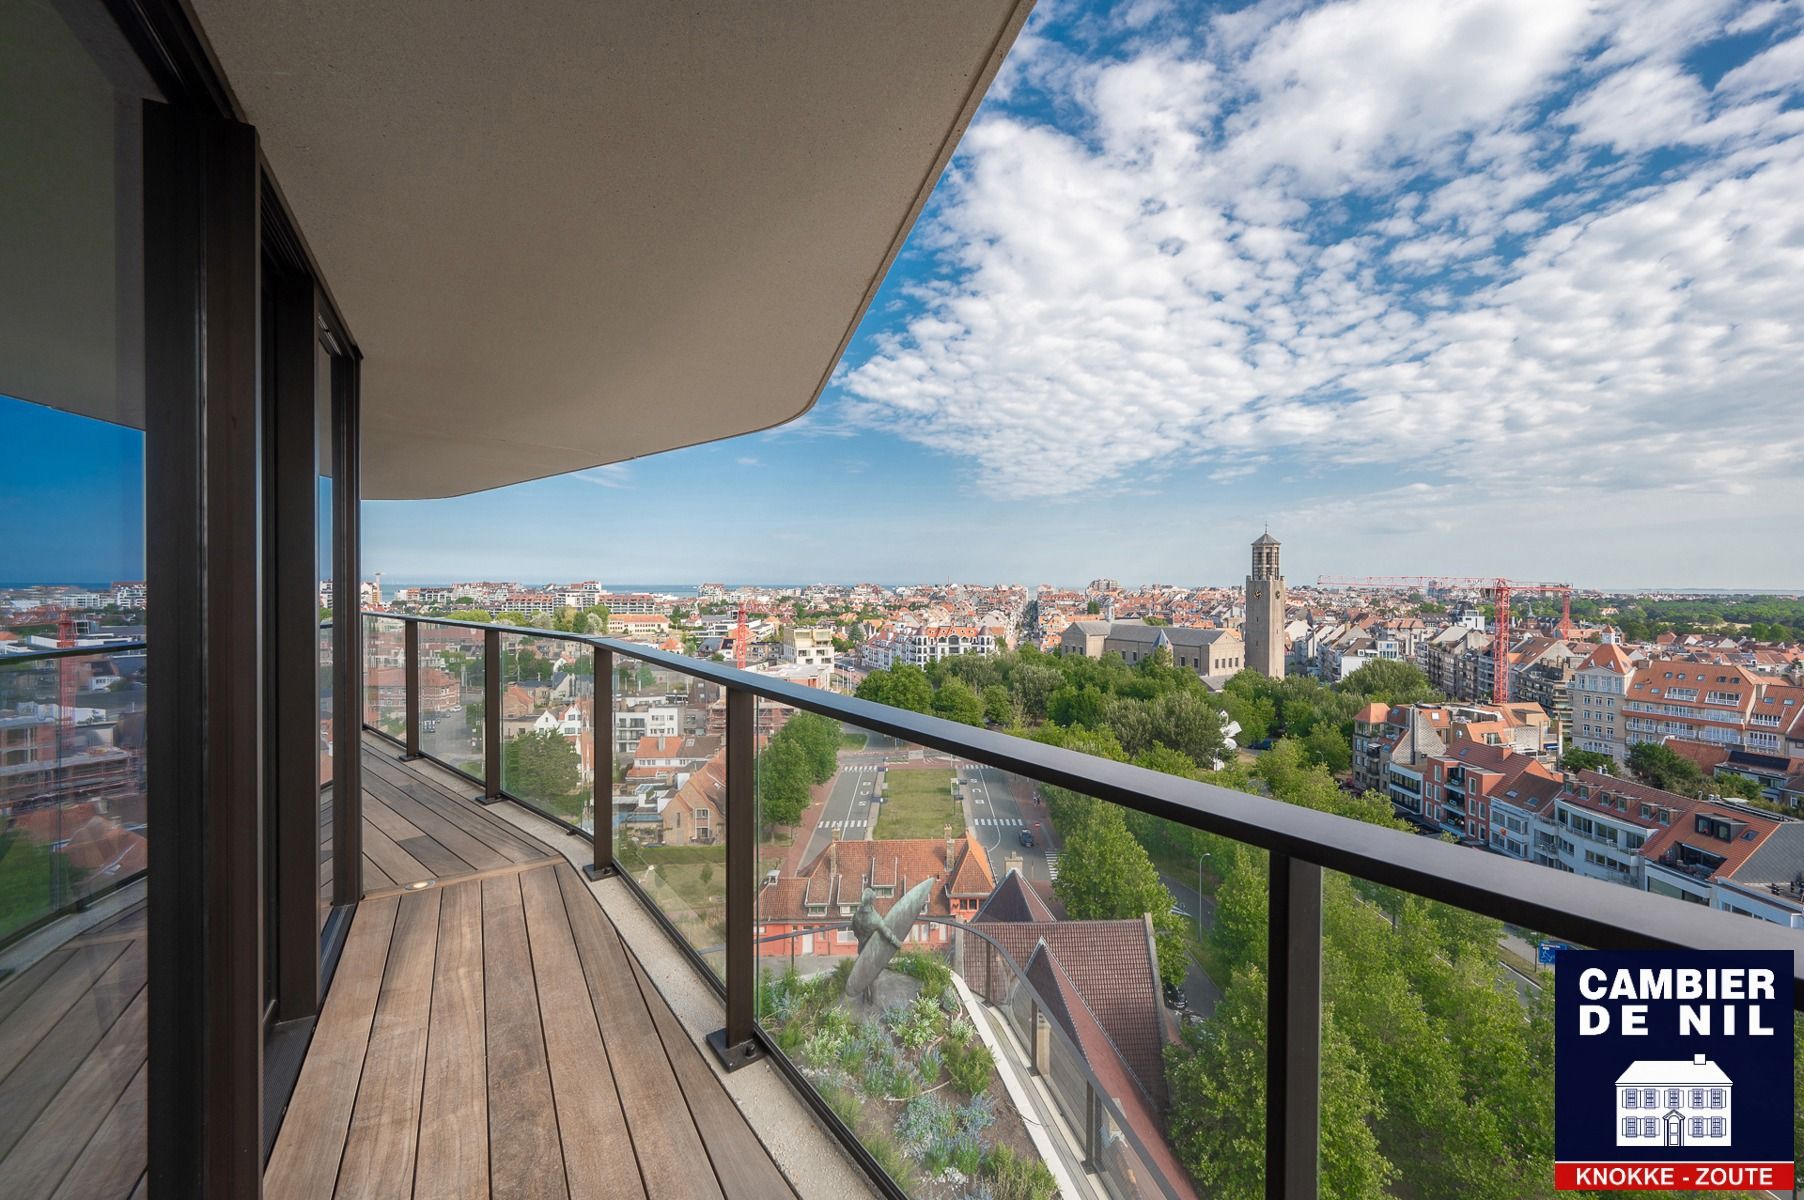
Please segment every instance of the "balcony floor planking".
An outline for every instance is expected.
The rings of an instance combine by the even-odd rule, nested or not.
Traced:
[[[111,1200],[130,1195],[144,1174],[145,1119],[143,1078],[146,1059],[146,1007],[145,908],[140,903],[113,919],[83,932],[0,986],[0,1195],[12,1200],[71,1197]]]
[[[365,892],[265,1175],[270,1200],[327,1200],[332,1197],[626,1197],[794,1197],[794,1192],[580,877],[561,854],[480,806],[480,785],[428,761],[401,762],[391,743],[365,734]]]
[[[341,965],[265,1176],[269,1200],[434,1196],[497,1197],[794,1197],[792,1190],[572,866],[561,861],[364,902],[352,925]]]

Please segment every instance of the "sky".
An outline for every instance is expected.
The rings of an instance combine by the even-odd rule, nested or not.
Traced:
[[[1804,104],[1804,6],[1794,0],[1359,0],[1225,4],[1041,0],[816,408],[780,430],[456,500],[365,505],[365,567],[398,582],[486,578],[628,582],[876,580],[1229,583],[1246,574],[1249,542],[1269,525],[1293,585],[1323,574],[1499,574],[1595,587],[1804,587]],[[61,544],[42,551],[71,557],[109,549]]]

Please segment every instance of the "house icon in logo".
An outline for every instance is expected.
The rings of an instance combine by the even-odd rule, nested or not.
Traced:
[[[1616,1144],[1620,1147],[1687,1146],[1692,1145],[1725,1146],[1730,1145],[1732,1082],[1716,1063],[1699,1054],[1688,1060],[1640,1060],[1631,1064],[1616,1080]]]

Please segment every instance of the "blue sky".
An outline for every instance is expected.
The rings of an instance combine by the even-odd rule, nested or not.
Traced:
[[[393,580],[598,578],[618,582],[809,579],[1231,582],[1245,572],[1246,545],[1269,520],[1295,582],[1323,573],[1498,573],[1600,586],[1804,587],[1794,515],[1804,509],[1804,288],[1804,14],[1797,3],[1696,0],[1383,0],[1235,5],[1042,1],[821,401],[805,419],[772,432],[458,500],[366,505],[366,567]],[[121,549],[48,536],[20,562],[75,563]],[[94,469],[73,436],[48,452]],[[0,438],[11,444],[18,415],[0,403]]]

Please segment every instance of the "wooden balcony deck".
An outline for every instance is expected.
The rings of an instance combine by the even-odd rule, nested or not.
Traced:
[[[104,1200],[141,1194],[145,1163],[147,1016],[146,909],[141,902],[69,939],[0,987],[0,1195],[13,1200],[47,1197]]]
[[[265,1176],[271,1200],[407,1197],[792,1197],[795,1193],[565,857],[476,805],[477,785],[431,763],[397,763],[389,743],[366,742],[365,901],[360,905]]]
[[[478,804],[479,784],[428,762],[399,763],[391,743],[365,738],[364,891],[266,1171],[266,1194],[279,1200],[299,1198],[794,1197],[792,1189],[574,868],[561,854]],[[0,986],[0,1195],[8,1199],[137,1200],[144,1194],[146,1015],[145,912],[141,903],[71,938]]]

